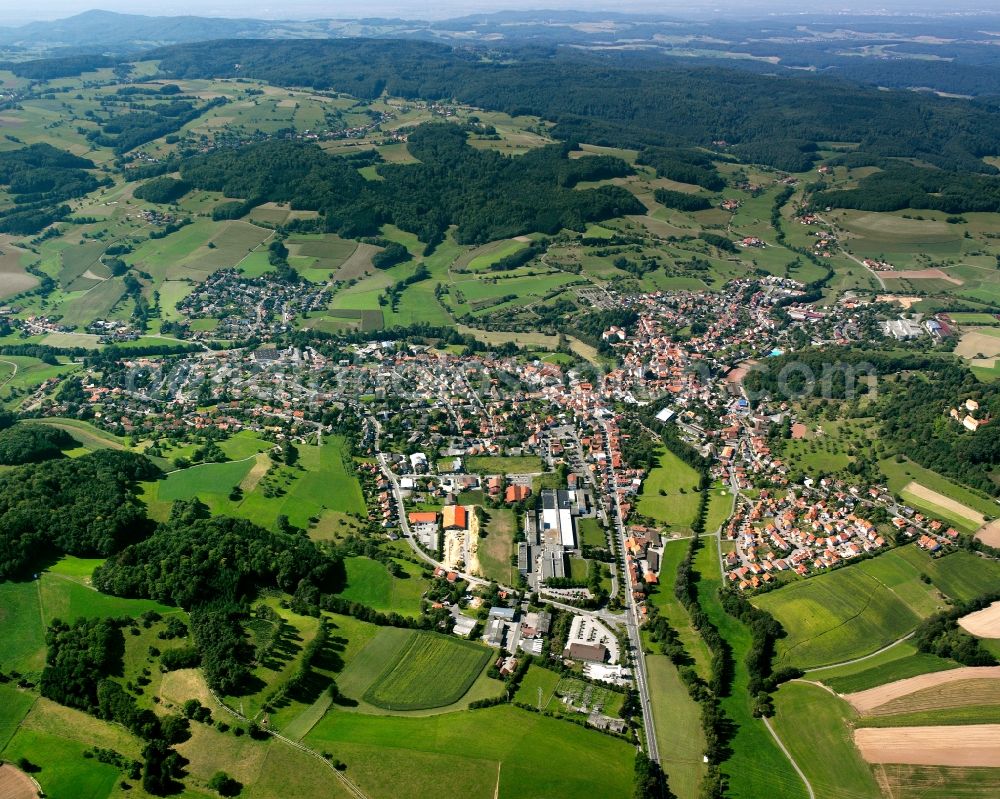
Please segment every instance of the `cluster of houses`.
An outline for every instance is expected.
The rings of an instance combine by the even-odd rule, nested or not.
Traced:
[[[762,490],[757,500],[741,502],[725,527],[725,539],[734,542],[734,548],[723,557],[727,580],[742,590],[757,589],[772,582],[780,572],[792,571],[801,576],[828,569],[843,562],[884,548],[887,542],[875,525],[861,514],[857,498],[850,493],[838,492],[816,496],[813,491],[808,495],[791,490],[781,493]]]
[[[255,278],[248,278],[236,269],[216,271],[177,304],[177,308],[188,320],[203,319],[219,320],[212,330],[195,330],[191,324],[191,338],[203,338],[233,340],[256,338],[267,340],[290,329],[295,319],[309,312],[323,310],[330,300],[327,288],[304,281],[290,282],[279,279],[270,272]]]
[[[981,427],[990,422],[990,417],[981,413],[979,402],[972,398],[968,398],[958,407],[954,407],[950,409],[949,414],[950,418],[959,423],[967,430],[971,432],[975,432]]]

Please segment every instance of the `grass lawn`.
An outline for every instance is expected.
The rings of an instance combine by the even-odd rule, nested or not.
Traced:
[[[408,640],[393,663],[381,673],[364,695],[365,702],[391,710],[418,710],[449,705],[459,700],[468,690],[485,666],[492,652],[479,644],[439,634],[412,631]]]
[[[509,706],[419,718],[406,718],[331,711],[307,737],[307,744],[334,752],[348,765],[348,774],[374,799],[405,796],[409,799],[436,799],[441,796],[441,775],[447,775],[449,793],[456,796],[497,797],[501,799],[574,799],[581,796],[625,796],[631,794],[634,751],[632,745],[591,730]]]
[[[821,687],[800,682],[790,682],[783,685],[775,695],[776,713],[772,723],[780,737],[806,775],[815,792],[816,799],[840,799],[846,796],[880,799],[881,793],[870,768],[854,746],[850,725],[856,718],[856,714],[847,702],[832,695]]]
[[[695,569],[700,575],[697,588],[700,603],[708,616],[731,647],[734,663],[734,676],[731,695],[722,700],[723,709],[738,728],[730,745],[734,754],[720,767],[730,780],[729,796],[735,799],[758,799],[763,796],[772,799],[807,799],[807,793],[802,782],[761,721],[753,717],[747,688],[749,677],[744,660],[752,642],[750,632],[743,624],[726,613],[718,596],[721,579],[718,567],[718,540],[710,537],[696,556]]]
[[[363,557],[353,557],[345,559],[347,583],[340,596],[351,601],[358,602],[383,612],[394,612],[410,616],[419,616],[421,598],[428,584],[421,576],[421,568],[406,561],[396,561],[404,571],[404,577],[394,577],[389,574],[386,564]]]
[[[700,496],[697,490],[700,478],[698,472],[668,450],[663,450],[660,455],[659,465],[651,471],[643,484],[642,492],[637,503],[637,510],[641,514],[668,525],[672,529],[681,531],[688,530],[695,520],[699,504]]]
[[[588,546],[596,548],[607,548],[607,539],[606,532],[596,518],[589,517],[578,519],[577,526],[581,546]]]
[[[697,799],[699,784],[705,770],[702,758],[706,746],[700,720],[700,706],[689,696],[676,668],[665,655],[650,655],[646,660],[648,679],[652,704],[653,718],[662,765],[667,775],[670,789],[680,799]]]

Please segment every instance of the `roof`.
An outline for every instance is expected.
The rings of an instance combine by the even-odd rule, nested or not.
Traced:
[[[433,524],[437,522],[437,513],[432,511],[430,512],[410,512],[408,515],[408,519],[411,524]]]
[[[467,518],[467,512],[464,506],[458,505],[445,506],[442,510],[442,519],[444,528],[453,528],[466,529],[468,521]]]

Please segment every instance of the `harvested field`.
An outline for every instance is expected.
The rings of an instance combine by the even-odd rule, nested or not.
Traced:
[[[924,674],[898,681],[860,692],[844,695],[845,699],[862,715],[869,715],[881,707],[901,698],[925,689],[938,687],[951,683],[973,680],[1000,680],[1000,666],[992,667],[965,667]]]
[[[924,713],[956,708],[974,708],[979,710],[1000,705],[1000,680],[988,677],[981,677],[972,679],[960,680],[922,689],[882,704],[872,712],[872,717],[896,716],[904,714]],[[970,718],[969,721],[993,721],[993,718]],[[882,726],[881,723],[863,726]]]
[[[1000,602],[995,602],[988,607],[960,618],[958,623],[967,631],[973,635],[983,638],[1000,638]]]
[[[976,538],[987,545],[1000,548],[1000,519],[984,524],[976,533]]]
[[[915,280],[928,279],[933,279],[944,280],[957,286],[964,285],[961,279],[952,276],[940,269],[930,268],[931,269],[913,270],[901,270],[882,274],[883,277]]]
[[[975,524],[982,525],[986,523],[984,515],[953,499],[926,487],[912,480],[902,490],[902,494],[910,493],[916,497],[954,514]]]
[[[854,733],[855,743],[864,759],[870,763],[906,763],[910,764],[973,767],[1000,767],[1000,725],[985,724],[941,727],[859,728]]]
[[[34,287],[38,281],[34,276],[26,272],[20,264],[20,259],[24,251],[13,246],[11,237],[6,236],[0,236],[0,298],[14,295]]]
[[[369,244],[360,243],[357,248],[337,270],[334,275],[335,280],[345,281],[360,277],[373,269],[372,260],[373,255],[378,252],[379,248]]]
[[[36,799],[40,794],[33,779],[12,764],[3,763],[0,767],[0,796],[4,799]]]
[[[975,359],[981,356],[985,358],[993,358],[1000,355],[1000,337],[982,329],[973,329],[963,334],[955,348],[954,352],[961,357],[968,359]]]

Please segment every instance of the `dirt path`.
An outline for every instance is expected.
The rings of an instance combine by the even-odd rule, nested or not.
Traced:
[[[985,524],[985,515],[957,501],[924,486],[913,480],[903,488],[903,492],[908,492],[938,507],[951,512],[960,517],[978,525]]]
[[[854,731],[855,743],[864,759],[870,763],[896,763],[966,767],[1000,767],[1000,725],[994,724],[972,725],[885,728],[859,728]]]
[[[868,715],[875,709],[891,701],[923,689],[939,686],[951,682],[974,679],[1000,679],[1000,666],[991,667],[964,667],[915,676],[863,691],[842,696],[862,715]]]
[[[762,720],[773,738],[792,766],[802,781],[809,795],[810,799],[815,799],[815,794],[811,785],[803,772],[772,726],[769,719],[765,717]]]

